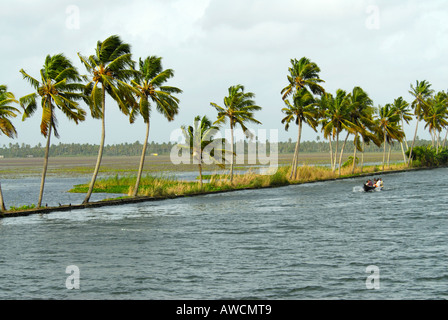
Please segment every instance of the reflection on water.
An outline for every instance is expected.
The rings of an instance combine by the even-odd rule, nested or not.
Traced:
[[[117,299],[442,299],[448,298],[448,273],[446,266],[448,255],[447,235],[448,223],[446,208],[448,185],[445,178],[448,168],[408,173],[383,175],[384,191],[367,193],[359,191],[365,178],[359,178],[259,190],[243,191],[111,207],[96,208],[0,220],[0,239],[3,244],[0,259],[0,298]],[[65,285],[65,268],[69,265],[79,266],[81,277],[80,290],[66,290]],[[367,290],[367,266],[379,267],[380,290]],[[14,192],[9,187],[9,198]]]

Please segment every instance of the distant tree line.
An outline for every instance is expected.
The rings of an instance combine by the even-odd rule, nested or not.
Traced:
[[[99,145],[92,144],[62,143],[50,145],[52,156],[60,157],[96,156],[98,152]],[[40,143],[35,146],[28,144],[10,143],[7,145],[3,144],[0,148],[0,157],[9,158],[44,157],[45,153],[45,147]],[[109,145],[104,146],[104,156],[140,156],[143,144],[138,141],[131,143],[125,143]],[[159,155],[169,155],[176,143],[169,142],[157,143],[153,141],[147,144],[146,155],[156,154]],[[329,152],[329,146],[327,141],[303,141],[301,144],[301,151],[307,153],[325,153]],[[278,154],[290,154],[294,153],[295,141],[290,140],[278,143]],[[382,149],[373,144],[365,147],[365,152],[381,152]],[[416,146],[425,146],[431,143],[431,141],[416,139]],[[396,144],[392,146],[392,151],[401,152],[400,144]],[[346,150],[353,152],[353,143],[347,143]],[[244,141],[245,151],[249,150],[247,141]],[[266,148],[267,152],[270,152],[270,143],[267,143]],[[241,140],[236,143],[242,143]]]

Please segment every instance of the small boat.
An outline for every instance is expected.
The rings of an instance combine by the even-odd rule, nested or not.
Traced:
[[[364,184],[363,187],[364,187],[364,191],[367,192],[372,191],[376,189],[376,186],[369,186],[366,184]]]
[[[380,191],[384,188],[383,187],[382,185],[378,186],[374,185],[371,186],[367,184],[365,184],[364,183],[363,188],[365,192],[374,191]]]

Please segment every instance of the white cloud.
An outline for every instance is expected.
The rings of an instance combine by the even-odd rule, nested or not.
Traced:
[[[291,58],[309,57],[321,67],[321,75],[329,92],[341,88],[349,91],[356,85],[362,86],[372,97],[376,104],[384,104],[401,95],[408,99],[409,84],[421,79],[428,79],[438,91],[444,89],[447,70],[444,59],[448,52],[448,11],[444,0],[430,0],[423,2],[414,0],[395,2],[380,0],[277,0],[177,0],[121,1],[95,2],[84,0],[24,1],[4,2],[0,16],[2,55],[0,83],[5,83],[19,96],[30,92],[31,87],[21,79],[18,69],[23,68],[36,76],[46,55],[63,52],[84,72],[76,54],[92,55],[97,41],[118,33],[123,40],[131,44],[135,59],[149,55],[162,55],[164,67],[175,69],[175,76],[170,83],[183,89],[180,115],[170,124],[154,112],[151,138],[167,141],[171,131],[183,124],[191,123],[196,114],[206,114],[213,119],[215,112],[208,104],[212,101],[221,103],[229,86],[240,83],[256,95],[256,102],[264,109],[257,114],[265,128],[278,128],[281,140],[295,136],[295,130],[285,133],[280,122],[282,103],[279,92],[286,83],[286,77]],[[139,121],[133,126],[124,124],[124,130],[118,132],[112,127],[128,122],[111,102],[108,121],[107,143],[132,142],[141,138],[144,129]],[[99,123],[91,119],[78,127],[60,117],[61,142],[89,142],[98,130]],[[38,134],[39,114],[23,123],[18,120],[19,142],[35,144],[44,140]],[[71,4],[79,8],[79,29],[67,28],[68,14],[66,10]],[[379,9],[379,29],[370,29],[366,26],[369,5]],[[306,131],[303,138],[312,140],[315,135]]]

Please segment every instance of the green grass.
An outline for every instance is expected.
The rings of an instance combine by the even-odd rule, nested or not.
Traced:
[[[32,205],[24,205],[20,207],[10,206],[9,212],[10,211],[20,211],[32,209],[36,208],[36,205],[34,204],[30,204]]]
[[[290,179],[290,166],[280,166],[275,173],[271,175],[263,175],[254,173],[250,171],[243,174],[234,174],[233,183],[230,183],[230,174],[222,174],[204,175],[203,178],[209,180],[208,184],[204,182],[201,189],[199,182],[180,181],[173,177],[167,176],[155,177],[150,175],[146,175],[142,177],[139,189],[139,196],[146,196],[158,198],[181,196],[186,196],[196,194],[239,189],[283,186],[293,184],[334,179],[339,177],[337,169],[335,173],[329,167],[315,166],[300,166],[297,179]],[[93,192],[124,194],[132,195],[136,179],[135,175],[125,176],[121,176],[116,175],[113,177],[97,179]],[[364,174],[378,173],[382,171],[382,167],[378,166],[368,166],[363,168],[363,172],[358,168],[353,175],[351,172],[351,167],[342,168],[341,173],[341,178],[358,176]],[[74,186],[69,192],[87,193],[88,189],[88,184]],[[405,169],[405,164],[394,164],[384,169],[387,171]]]

